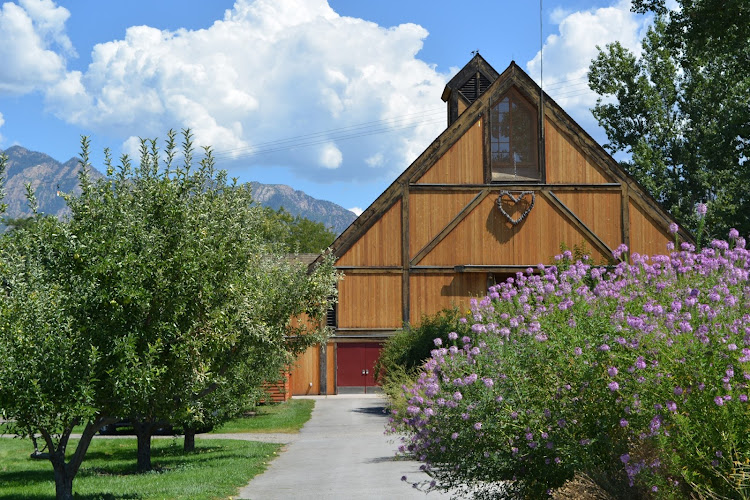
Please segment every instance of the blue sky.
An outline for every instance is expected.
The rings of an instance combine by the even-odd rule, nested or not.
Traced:
[[[285,184],[351,209],[365,209],[445,127],[445,104],[439,99],[446,81],[469,60],[474,49],[500,72],[513,60],[539,81],[540,3],[478,0],[460,5],[442,0],[318,0],[158,1],[22,0],[0,3],[0,149],[17,144],[64,161],[78,154],[80,135],[91,136],[95,166],[101,169],[101,151],[108,146],[116,156],[137,151],[138,137],[164,137],[168,129],[192,128],[199,144],[212,144],[220,167],[242,180]],[[600,142],[607,140],[589,113],[597,97],[587,90],[585,75],[596,46],[618,40],[636,52],[649,19],[630,13],[627,0],[543,0],[544,85],[549,94]]]

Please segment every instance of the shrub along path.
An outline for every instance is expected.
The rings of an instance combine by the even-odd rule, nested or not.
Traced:
[[[426,495],[400,480],[405,474],[410,482],[430,479],[419,470],[419,463],[394,458],[397,445],[394,438],[383,435],[388,416],[383,413],[384,399],[378,395],[313,396],[316,401],[312,417],[295,438],[278,457],[270,463],[266,472],[254,478],[240,493],[240,498],[247,499],[353,499],[442,499],[450,496],[436,492]]]

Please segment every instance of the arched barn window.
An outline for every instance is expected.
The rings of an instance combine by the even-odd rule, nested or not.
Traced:
[[[515,90],[511,89],[498,101],[493,105],[490,111],[491,153],[492,182],[505,181],[538,182],[542,180],[539,166],[538,147],[537,110]]]

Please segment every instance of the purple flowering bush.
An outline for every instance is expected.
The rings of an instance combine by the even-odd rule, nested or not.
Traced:
[[[466,488],[475,493],[544,497],[580,472],[594,479],[605,489],[624,488],[628,497],[671,498],[710,494],[746,499],[750,491],[750,404],[748,400],[750,373],[750,253],[736,231],[731,231],[729,242],[716,240],[699,252],[686,242],[669,254],[650,257],[631,254],[632,265],[624,261],[605,269],[591,266],[586,258],[573,263],[565,254],[555,265],[528,271],[491,288],[486,298],[472,303],[469,335],[450,334],[448,342],[438,343],[413,386],[406,388],[407,413],[394,415],[391,430],[405,432],[400,452],[416,456],[432,479],[428,486],[441,489]],[[619,259],[627,249],[622,247],[614,253]]]

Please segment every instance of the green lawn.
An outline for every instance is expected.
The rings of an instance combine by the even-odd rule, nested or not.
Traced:
[[[232,420],[210,432],[212,433],[297,433],[310,418],[314,404],[314,400],[302,399],[292,399],[284,403],[265,405],[260,405],[255,408],[255,415]]]
[[[136,441],[128,439],[105,439],[97,437],[93,441],[74,483],[74,493],[81,499],[202,499],[227,498],[236,494],[239,488],[247,484],[251,478],[264,470],[267,462],[273,458],[279,447],[275,444],[229,440],[196,440],[196,452],[184,454],[181,439],[156,439],[152,441],[152,463],[156,472],[136,475]],[[46,460],[32,460],[28,457],[33,448],[29,440],[0,438],[0,500],[36,500],[54,498],[55,491],[51,464]],[[74,449],[76,440],[71,440],[70,450]]]
[[[74,483],[74,492],[80,499],[204,499],[227,498],[236,494],[239,488],[247,484],[251,478],[264,470],[267,462],[274,457],[280,445],[236,440],[196,440],[196,452],[184,454],[182,438],[152,439],[152,463],[156,471],[148,474],[136,474],[136,439],[108,439],[97,436],[93,441]],[[31,460],[32,441],[0,437],[0,500],[37,500],[53,498],[55,492],[52,467],[48,460]],[[254,416],[235,419],[216,429],[211,433],[293,433],[298,431],[310,417],[314,404],[313,400],[292,400],[285,403],[257,406]],[[78,440],[72,439],[67,451],[73,453]]]

